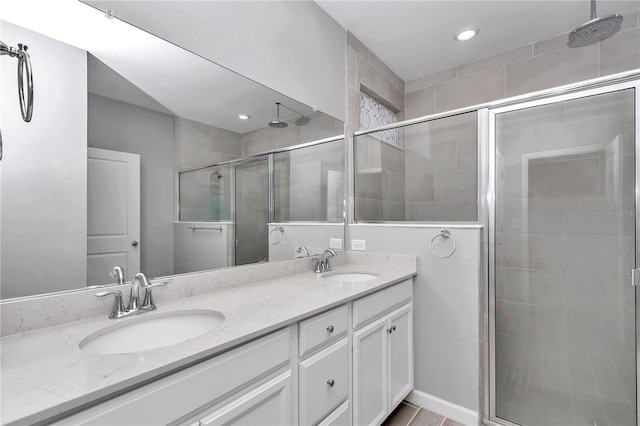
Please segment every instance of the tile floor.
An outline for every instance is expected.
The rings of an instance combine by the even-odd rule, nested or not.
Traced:
[[[398,407],[387,419],[383,424],[383,426],[465,426],[460,423],[433,412],[417,406],[406,401],[403,401]]]

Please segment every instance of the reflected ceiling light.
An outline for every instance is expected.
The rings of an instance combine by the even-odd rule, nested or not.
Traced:
[[[462,28],[455,32],[454,37],[456,40],[462,42],[467,41],[475,37],[479,32],[479,28],[476,26],[467,26]]]
[[[251,116],[247,114],[241,113],[240,113],[236,116],[241,120],[247,120],[251,118]]]

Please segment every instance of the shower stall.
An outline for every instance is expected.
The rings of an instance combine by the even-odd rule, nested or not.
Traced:
[[[337,224],[336,229],[342,229],[344,202],[344,135],[332,137],[277,149],[211,165],[178,171],[178,199],[177,212],[181,246],[181,256],[188,258],[189,263],[179,272],[190,272],[188,268],[197,265],[199,270],[248,264],[292,257],[294,249],[278,242],[275,231],[281,227],[276,224]],[[310,240],[321,239],[324,247],[326,233],[319,232],[304,236],[300,234],[297,238]],[[303,116],[296,121],[305,123],[308,118]],[[289,240],[292,245],[296,239],[290,234]]]
[[[640,202],[640,116],[640,69],[472,107],[427,116],[354,134],[355,178],[355,219],[361,221],[449,222],[453,220],[482,223],[485,229],[481,252],[485,268],[480,299],[480,362],[479,417],[485,425],[638,425],[638,325],[637,288],[640,284],[640,220],[637,213]],[[401,205],[402,214],[392,215],[377,207],[387,202],[384,191],[377,193],[379,174],[393,176],[383,163],[371,163],[373,147],[379,152],[376,134],[402,128],[402,190],[391,191]],[[471,147],[477,152],[477,169],[463,165]],[[477,137],[462,132],[471,125]]]

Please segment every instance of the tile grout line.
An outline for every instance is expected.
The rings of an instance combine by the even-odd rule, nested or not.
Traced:
[[[422,408],[413,407],[416,408],[417,408],[415,412],[411,418],[408,421],[406,426],[410,426],[413,421],[417,416],[421,409]]]

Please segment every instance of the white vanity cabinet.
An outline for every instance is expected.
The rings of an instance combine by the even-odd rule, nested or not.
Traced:
[[[222,424],[231,415],[231,423],[236,419],[249,419],[268,414],[278,424],[289,424],[293,422],[290,395],[292,387],[291,352],[290,344],[293,326],[270,334],[206,361],[180,371],[66,418],[55,424],[64,425],[139,425],[198,424]],[[215,418],[215,413],[219,413],[220,422]],[[277,408],[272,402],[277,399]]]
[[[303,320],[209,359],[89,408],[53,424],[68,425],[176,425],[199,426],[228,425],[307,425],[338,426],[380,424],[413,388],[412,279]]]
[[[413,388],[413,342],[412,295],[411,280],[353,302],[353,425],[379,425],[395,408]]]
[[[299,327],[299,353],[301,357],[299,364],[299,425],[315,425],[326,417],[332,417],[332,411],[337,408],[342,408],[344,401],[348,402],[350,383],[349,365],[350,357],[350,347],[348,335],[349,325],[348,305],[342,306],[300,322]],[[336,418],[333,423],[328,424],[338,425],[342,418]],[[348,405],[346,405],[347,413],[342,417],[348,417]]]

